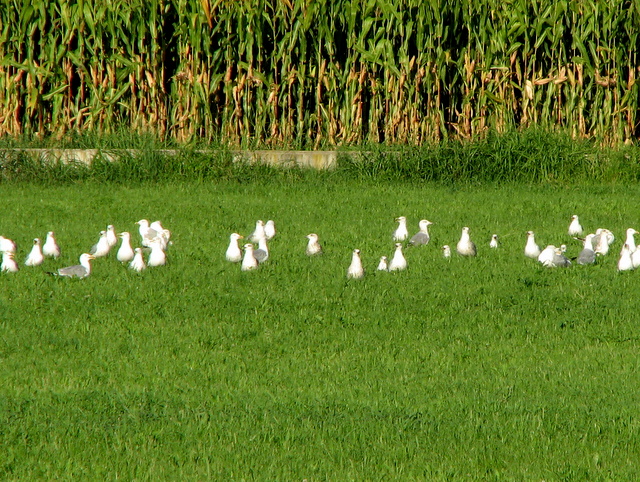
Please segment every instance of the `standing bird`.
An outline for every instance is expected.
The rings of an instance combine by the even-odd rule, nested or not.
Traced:
[[[499,244],[498,243],[498,236],[497,234],[493,234],[489,244],[490,248],[498,248]]]
[[[398,271],[403,270],[407,268],[407,262],[403,254],[402,249],[402,243],[396,243],[395,247],[396,247],[394,255],[389,265],[389,271]]]
[[[42,252],[41,246],[41,242],[40,238],[34,238],[33,242],[33,246],[30,252],[25,261],[25,265],[33,267],[41,265],[44,261],[44,256]]]
[[[393,235],[393,240],[397,242],[401,242],[406,240],[408,236],[407,222],[405,216],[401,216],[395,219],[398,223],[398,226]]]
[[[264,227],[265,236],[267,240],[271,240],[276,235],[276,231],[275,224],[273,220],[268,220]]]
[[[108,225],[107,228],[106,233],[107,241],[109,245],[110,248],[114,247],[117,243],[117,236],[115,231],[115,227],[112,225]]]
[[[131,246],[130,241],[130,232],[123,232],[118,235],[121,239],[121,243],[120,247],[117,252],[116,256],[117,260],[123,263],[127,263],[133,260],[134,256],[134,251]]]
[[[634,235],[639,233],[634,229],[629,227],[626,231],[626,239],[625,244],[627,244],[631,253],[635,252],[636,250],[636,244],[635,242]]]
[[[89,253],[83,253],[79,258],[80,264],[63,268],[58,269],[56,274],[60,276],[68,277],[73,278],[85,278],[91,274],[91,261],[96,257]]]
[[[361,260],[360,255],[360,249],[354,249],[352,253],[352,260],[350,265],[347,271],[347,278],[354,279],[360,279],[364,277],[365,273]]]
[[[533,231],[527,231],[527,241],[525,246],[524,251],[525,256],[534,259],[538,259],[541,253],[540,247],[537,244],[535,240],[535,236]]]
[[[253,233],[249,236],[249,240],[253,242],[258,242],[260,238],[262,238],[266,237],[264,223],[261,219],[256,222],[256,226]]]
[[[2,258],[2,263],[0,267],[0,271],[14,273],[19,271],[18,265],[14,258],[14,253],[10,251],[3,251]]]
[[[609,230],[600,228],[596,231],[595,236],[592,241],[594,245],[594,250],[597,254],[604,255],[608,254],[610,245],[612,244],[614,239],[613,234]]]
[[[140,272],[146,269],[146,265],[144,260],[142,248],[135,248],[135,253],[133,258],[129,265],[129,268],[134,270]]]
[[[147,266],[151,267],[162,266],[166,264],[166,255],[162,247],[162,244],[160,240],[153,240],[150,244],[151,251],[148,258],[147,262]]]
[[[231,262],[236,263],[242,261],[242,252],[238,244],[238,240],[245,238],[237,233],[232,233],[230,236],[230,240],[229,245],[226,251],[226,259]]]
[[[90,254],[94,255],[94,257],[103,257],[108,255],[111,248],[108,241],[107,236],[107,231],[100,231],[100,237],[97,243],[93,245],[90,250]]]
[[[428,226],[434,224],[427,220],[421,220],[419,223],[419,232],[412,236],[409,242],[410,245],[413,246],[427,245],[430,240],[430,236],[428,230]]]
[[[45,243],[42,248],[43,255],[46,257],[50,257],[57,258],[60,256],[61,252],[56,240],[54,231],[48,231],[46,238]]]
[[[0,236],[0,252],[6,252],[15,254],[16,250],[16,246],[15,242],[10,239],[3,236]]]
[[[311,256],[322,254],[322,248],[319,243],[319,239],[318,235],[314,233],[310,233],[305,237],[309,240],[306,249],[306,255]]]
[[[617,266],[618,271],[626,271],[633,270],[633,266],[632,255],[628,245],[624,243]]]
[[[461,237],[457,245],[457,251],[460,255],[465,256],[476,256],[477,252],[475,244],[471,241],[469,233],[469,227],[463,227],[462,230]]]
[[[269,253],[267,245],[267,241],[266,237],[258,239],[258,248],[254,250],[253,254],[258,263],[261,263],[265,261],[269,258]]]
[[[583,229],[581,225],[580,224],[579,219],[577,215],[572,215],[570,224],[568,228],[568,232],[569,236],[581,236],[583,233]]]
[[[449,245],[443,245],[442,248],[444,258],[450,258],[451,256],[451,249]]]
[[[258,268],[258,262],[254,256],[253,251],[254,249],[252,244],[248,243],[244,245],[244,256],[242,261],[241,270],[246,271],[253,270]]]
[[[388,267],[387,256],[381,256],[377,269],[379,271],[388,271]]]
[[[576,263],[579,265],[589,265],[594,264],[596,259],[596,255],[592,244],[592,240],[595,234],[589,234],[585,237],[583,248],[576,259]]]

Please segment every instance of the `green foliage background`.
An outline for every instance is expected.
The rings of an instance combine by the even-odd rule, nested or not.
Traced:
[[[484,135],[487,130],[535,125],[615,144],[638,137],[638,34],[640,22],[640,1],[524,1],[461,1],[249,0],[242,2],[215,0],[107,0],[4,1],[0,13],[0,134],[63,134],[69,130],[99,129],[105,133],[121,126],[180,141],[197,138],[234,144],[312,147],[376,142],[414,144],[453,138],[469,139]]]

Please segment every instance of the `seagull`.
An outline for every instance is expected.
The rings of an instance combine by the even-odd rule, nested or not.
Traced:
[[[107,235],[107,231],[100,231],[100,237],[98,241],[90,250],[90,254],[94,255],[94,257],[102,257],[107,256],[111,248],[108,242]]]
[[[403,270],[407,268],[407,262],[403,254],[402,249],[402,243],[395,243],[395,252],[393,257],[389,265],[389,271],[399,271]]]
[[[58,269],[57,275],[67,277],[74,278],[74,277],[82,279],[90,275],[91,271],[91,260],[95,259],[95,255],[88,253],[83,253],[79,258],[80,264],[63,268]]]
[[[393,240],[397,242],[405,241],[408,236],[408,231],[406,221],[406,216],[401,216],[395,219],[399,223],[398,228],[394,232],[393,236]]]
[[[267,240],[271,240],[275,235],[276,233],[275,224],[273,220],[268,220],[264,227],[264,229],[265,235]]]
[[[269,253],[267,245],[267,238],[263,237],[258,240],[258,248],[254,250],[253,254],[258,263],[261,263],[267,260],[269,256]]]
[[[534,259],[538,259],[541,253],[539,246],[535,243],[535,236],[533,231],[527,231],[527,242],[525,246],[524,251],[525,256]]]
[[[554,245],[548,245],[545,249],[541,251],[537,259],[539,262],[545,266],[552,266],[556,248]]]
[[[229,245],[226,251],[226,259],[231,262],[236,263],[242,261],[242,252],[238,244],[238,240],[245,238],[237,233],[232,233],[230,236],[230,240]]]
[[[309,233],[306,237],[308,240],[307,248],[306,249],[306,255],[310,256],[322,254],[322,248],[318,240],[318,235],[314,233]]]
[[[427,220],[421,220],[419,223],[419,232],[412,236],[409,242],[410,245],[413,246],[427,245],[430,240],[430,236],[428,232],[428,226],[434,224]]]
[[[381,256],[377,269],[379,271],[388,271],[388,267],[387,256]]]
[[[134,270],[140,272],[147,268],[144,260],[142,248],[135,248],[135,253],[133,259],[129,264],[129,268]]]
[[[114,226],[113,225],[109,225],[107,226],[106,235],[108,244],[110,248],[115,246],[117,243],[117,237]]]
[[[55,237],[55,233],[52,231],[48,231],[46,238],[45,243],[42,248],[43,255],[49,257],[58,258],[60,255],[60,249],[57,243]]]
[[[551,263],[546,266],[555,267],[567,267],[571,266],[571,262],[563,253],[562,248],[555,248]]]
[[[135,223],[139,225],[139,233],[141,237],[141,242],[142,246],[146,247],[150,247],[150,243],[156,239],[161,236],[160,232],[153,228],[149,226],[149,221],[145,219],[142,219]],[[157,221],[152,224],[157,228],[159,221]],[[159,226],[161,230],[163,229]]]
[[[253,251],[254,249],[252,244],[248,243],[244,245],[245,253],[242,261],[241,270],[244,271],[255,270],[258,266],[258,262],[254,256]]]
[[[354,249],[352,253],[352,260],[350,265],[347,271],[347,278],[354,279],[360,279],[364,277],[365,273],[361,260],[360,255],[360,249]]]
[[[465,256],[476,256],[477,252],[475,244],[470,240],[469,231],[469,227],[463,227],[462,230],[461,237],[457,245],[457,251],[460,255]]]
[[[451,256],[451,249],[449,245],[444,245],[442,246],[443,256],[446,258],[450,258]]]
[[[19,271],[19,267],[14,258],[14,253],[10,251],[3,251],[2,258],[2,263],[0,267],[0,271],[14,273]]]
[[[592,240],[595,235],[593,234],[588,234],[584,241],[584,245],[582,250],[577,257],[576,262],[579,265],[587,265],[594,264],[596,259],[596,255],[592,244]]]
[[[0,252],[14,253],[15,255],[16,249],[16,244],[10,239],[3,236],[0,236]]]
[[[636,244],[635,242],[634,235],[639,233],[634,229],[629,227],[626,231],[626,239],[625,244],[627,244],[631,253],[635,252],[636,250]]]
[[[489,244],[490,248],[498,248],[498,236],[497,234],[493,234],[491,240]]]
[[[116,255],[117,260],[122,263],[126,263],[132,261],[134,257],[134,252],[131,246],[130,241],[130,232],[123,232],[118,235],[121,239],[121,244],[119,249]]]
[[[571,221],[569,226],[568,231],[569,236],[581,236],[583,233],[583,229],[579,222],[579,219],[577,215],[573,215],[571,218]]]
[[[632,255],[628,245],[624,243],[617,266],[618,271],[626,271],[633,270],[634,266],[632,260]]]
[[[258,242],[260,238],[266,237],[264,223],[261,219],[256,222],[256,226],[254,232],[249,236],[249,240],[253,242]]]
[[[33,267],[33,266],[37,266],[41,265],[44,261],[44,256],[42,252],[41,246],[41,242],[40,238],[34,238],[33,242],[33,246],[30,252],[25,261],[25,265]]]
[[[153,236],[161,242],[162,249],[165,250],[170,243],[171,232],[163,227],[160,221],[155,221],[150,224],[150,230],[148,234],[149,236]]]
[[[604,255],[608,254],[610,244],[613,242],[613,236],[611,232],[605,229],[598,229],[592,241],[594,245],[594,251],[598,254]]]
[[[162,266],[166,264],[166,255],[162,247],[161,241],[156,239],[150,243],[151,252],[150,252],[147,263],[147,266],[151,267]]]

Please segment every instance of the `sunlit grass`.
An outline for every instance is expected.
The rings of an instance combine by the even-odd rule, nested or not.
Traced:
[[[10,184],[0,190],[0,233],[19,242],[21,261],[32,238],[56,230],[64,252],[62,260],[0,278],[0,402],[2,458],[0,470],[5,478],[278,479],[489,479],[630,478],[640,455],[636,395],[638,384],[637,273],[618,274],[614,265],[624,230],[639,221],[632,200],[640,194],[637,186],[590,187],[470,186],[358,181],[333,175],[268,174],[269,183],[255,179],[192,183],[86,183],[63,185]],[[55,279],[44,272],[75,262],[108,223],[133,232],[139,218],[160,219],[174,234],[168,265],[137,275],[120,266],[113,258],[95,260],[93,275],[81,281]],[[585,228],[608,227],[618,236],[610,255],[596,266],[546,270],[522,255],[526,230],[534,229],[540,244],[567,244],[573,256],[580,246],[565,234],[571,214],[579,214]],[[271,259],[256,272],[244,273],[223,258],[230,232],[250,233],[257,219],[274,219],[279,232],[271,244]],[[434,222],[430,246],[406,250],[409,270],[399,273],[375,273],[378,257],[393,252],[392,232],[395,216],[406,215],[412,232],[423,217]],[[479,248],[478,259],[442,259],[440,245],[455,244],[465,224]],[[367,275],[363,281],[347,281],[345,274],[354,247],[361,248]],[[327,254],[311,260],[304,255],[308,232],[318,233]],[[496,252],[487,247],[492,233],[500,234],[502,245]]]

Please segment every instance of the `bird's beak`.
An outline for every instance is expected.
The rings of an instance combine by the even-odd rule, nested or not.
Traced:
[[[96,257],[95,256],[90,254],[89,257],[89,259],[96,259]]]

